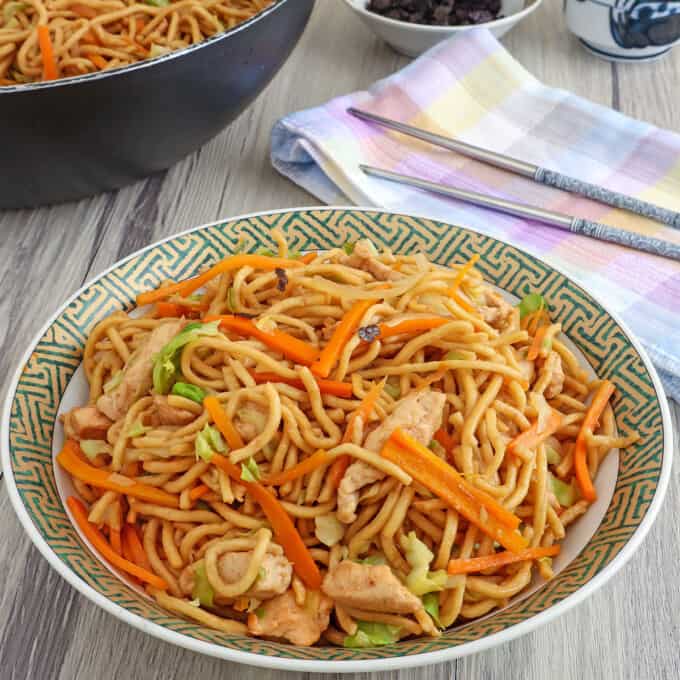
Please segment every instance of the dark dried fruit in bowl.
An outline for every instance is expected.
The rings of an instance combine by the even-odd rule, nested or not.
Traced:
[[[450,26],[480,24],[489,22],[499,18],[501,0],[370,0],[367,7],[369,11],[389,18],[417,24],[444,26]]]

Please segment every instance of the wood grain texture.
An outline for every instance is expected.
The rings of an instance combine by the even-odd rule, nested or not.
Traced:
[[[288,63],[260,98],[233,125],[191,157],[162,174],[117,192],[76,203],[37,210],[0,213],[0,356],[0,376],[11,374],[27,343],[50,314],[88,278],[144,244],[192,226],[242,212],[314,204],[318,201],[274,173],[268,161],[269,132],[274,121],[290,111],[316,105],[334,96],[365,87],[408,62],[378,41],[338,0],[319,0],[309,28]],[[414,680],[500,678],[516,680],[664,679],[680,677],[680,571],[677,567],[680,538],[680,470],[676,464],[664,510],[644,544],[613,581],[586,602],[540,630],[487,652],[438,666],[375,675],[378,680]],[[120,623],[77,594],[52,571],[23,534],[0,481],[0,679],[132,678],[136,680],[177,678],[271,680],[282,674],[222,662],[172,647]],[[547,0],[540,9],[504,39],[506,46],[538,78],[634,116],[676,130],[680,129],[680,108],[675,105],[680,84],[680,48],[663,61],[649,65],[614,66],[588,55],[566,31],[559,2]],[[289,674],[295,680],[302,680],[304,674]],[[680,408],[674,407],[677,425]]]

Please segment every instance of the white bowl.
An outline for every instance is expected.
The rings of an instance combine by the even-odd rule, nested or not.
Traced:
[[[456,34],[481,26],[488,28],[495,37],[501,37],[517,23],[538,8],[544,0],[501,0],[501,18],[483,24],[460,26],[434,26],[415,24],[388,18],[367,10],[368,0],[344,0],[347,5],[356,13],[369,28],[398,52],[413,57],[420,55],[436,44]]]

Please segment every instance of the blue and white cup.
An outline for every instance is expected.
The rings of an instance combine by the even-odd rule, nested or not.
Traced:
[[[658,58],[669,51],[680,39],[680,1],[646,0],[566,0],[564,5],[568,29],[576,35],[584,46],[596,55],[609,60],[624,61],[643,61]]]

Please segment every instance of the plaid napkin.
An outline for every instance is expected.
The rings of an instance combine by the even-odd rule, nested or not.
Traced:
[[[642,341],[658,369],[670,396],[680,402],[680,263],[607,244],[400,185],[365,176],[357,167],[363,163],[565,212],[680,243],[680,232],[637,216],[572,195],[360,121],[345,112],[348,106],[355,106],[552,169],[680,211],[680,135],[635,120],[561,90],[546,87],[523,68],[486,29],[476,29],[438,45],[399,72],[375,84],[368,90],[340,97],[320,107],[292,114],[277,122],[272,133],[272,163],[277,170],[328,204],[353,203],[405,212],[414,212],[465,226],[509,242],[557,266],[594,293],[618,313]]]

